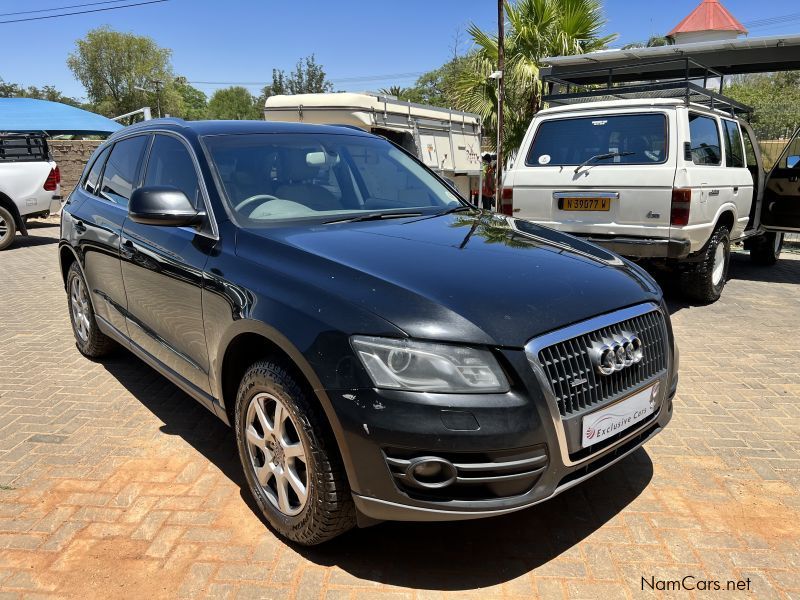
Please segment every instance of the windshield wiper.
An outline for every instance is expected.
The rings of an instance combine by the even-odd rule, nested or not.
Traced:
[[[446,209],[432,216],[443,216],[445,215],[468,210],[477,210],[477,208],[473,206],[468,206],[459,204],[459,205],[452,207]]]
[[[625,152],[611,152],[594,155],[586,160],[575,168],[574,172],[578,173],[581,168],[589,164],[599,160],[603,160],[618,157],[628,156],[636,153],[632,151],[627,151]]]
[[[388,219],[420,216],[423,213],[417,212],[396,212],[388,213],[380,212],[378,213],[372,213],[361,215],[336,219],[324,222],[324,224],[329,224],[353,222],[357,222]]]

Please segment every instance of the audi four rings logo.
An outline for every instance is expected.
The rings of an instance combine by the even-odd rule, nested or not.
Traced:
[[[624,333],[612,340],[605,339],[594,344],[590,350],[594,366],[597,372],[603,375],[608,375],[641,362],[644,357],[642,343],[639,337],[634,334]]]

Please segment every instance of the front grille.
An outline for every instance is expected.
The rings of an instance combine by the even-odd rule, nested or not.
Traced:
[[[550,384],[551,389],[556,398],[561,417],[569,417],[601,404],[618,399],[651,379],[667,367],[666,328],[664,317],[660,311],[654,310],[545,347],[538,352],[538,360]],[[641,339],[644,356],[642,362],[608,375],[601,375],[594,369],[589,352],[593,344],[622,334],[624,332],[634,333]],[[574,384],[585,379],[585,383]]]

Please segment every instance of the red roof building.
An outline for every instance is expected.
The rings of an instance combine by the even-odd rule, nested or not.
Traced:
[[[743,25],[717,0],[704,0],[674,28],[666,35],[678,43],[719,40],[735,38],[748,32]]]

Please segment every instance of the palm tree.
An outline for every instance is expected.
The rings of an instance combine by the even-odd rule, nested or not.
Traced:
[[[380,89],[378,93],[389,96],[393,96],[399,99],[406,93],[405,89],[398,85],[392,85],[391,87],[385,88]]]
[[[577,54],[603,49],[616,38],[616,34],[602,36],[601,31],[607,22],[601,13],[601,0],[519,0],[515,3],[505,0],[505,11],[507,19],[505,45],[505,119],[503,137],[506,156],[516,151],[534,114],[540,109],[542,86],[539,74],[543,59],[550,56]],[[467,29],[476,47],[467,59],[469,63],[458,74],[455,84],[455,92],[460,108],[481,115],[487,133],[495,139],[497,96],[496,83],[488,77],[496,68],[498,56],[497,36],[483,31],[474,24]]]

